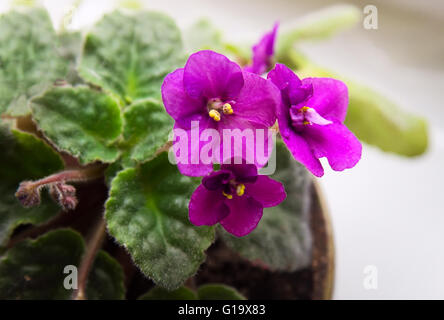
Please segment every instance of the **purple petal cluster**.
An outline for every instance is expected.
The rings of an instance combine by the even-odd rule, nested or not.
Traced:
[[[204,176],[201,184],[194,192],[189,203],[189,219],[195,226],[221,224],[228,232],[239,237],[246,235],[256,228],[263,214],[263,208],[279,205],[287,196],[282,184],[258,173],[259,163],[231,164],[234,159],[226,158],[222,151],[224,141],[209,141],[221,151],[208,164],[201,161],[200,154],[204,147],[199,138],[206,129],[216,130],[222,138],[224,130],[243,129],[263,130],[272,127],[278,121],[280,135],[296,160],[302,163],[316,176],[320,177],[325,173],[319,158],[326,157],[332,169],[338,171],[353,167],[361,158],[362,147],[360,142],[344,124],[348,103],[348,90],[343,82],[329,78],[306,78],[301,80],[293,71],[284,65],[278,63],[268,74],[267,80],[260,76],[272,68],[274,47],[278,26],[276,23],[273,30],[263,36],[259,43],[254,46],[252,64],[242,69],[223,55],[208,50],[198,52],[190,56],[184,68],[178,69],[166,77],[162,86],[162,97],[166,110],[175,120],[175,129],[181,129],[192,143],[188,145],[185,163],[177,162],[181,173],[191,176]],[[222,163],[220,171],[213,171],[213,163]],[[255,146],[249,145],[246,150],[254,150]],[[198,123],[197,135],[192,133]],[[269,137],[265,135],[265,145]]]
[[[213,172],[203,178],[202,183],[195,191],[192,195],[189,206],[189,217],[191,222],[197,226],[205,225],[211,226],[219,222],[229,233],[239,237],[245,236],[255,229],[261,218],[263,213],[263,208],[276,206],[284,200],[286,196],[284,188],[282,184],[266,176],[258,175],[257,167],[252,164],[232,164],[221,166],[221,170]]]
[[[296,160],[302,163],[316,176],[320,177],[324,174],[324,170],[318,158],[326,157],[332,169],[338,171],[354,167],[361,157],[362,145],[350,130],[343,124],[345,119],[348,105],[348,91],[346,86],[343,82],[329,78],[306,78],[301,80],[287,66],[280,64],[276,64],[275,68],[269,72],[268,77],[281,91],[281,103],[277,111],[277,115],[280,133],[284,141]]]
[[[264,35],[256,45],[254,45],[252,49],[253,53],[252,64],[245,67],[244,70],[260,75],[265,73],[271,69],[273,60],[275,43],[277,32],[279,26],[276,22],[272,30]]]
[[[255,74],[242,70],[238,65],[222,55],[212,51],[206,50],[191,54],[184,68],[178,69],[166,77],[162,86],[162,97],[166,110],[175,121],[175,129],[181,129],[187,132],[189,142],[194,139],[191,135],[193,122],[199,124],[198,132],[199,136],[206,129],[216,130],[222,138],[224,129],[238,129],[265,130],[274,125],[276,118],[276,109],[280,99],[279,90],[269,81]],[[182,174],[193,176],[203,176],[212,171],[213,163],[204,163],[198,156],[205,144],[200,141],[188,144],[188,161],[178,163],[178,167]],[[223,141],[209,141],[210,144],[217,143],[221,151],[223,150]],[[225,159],[222,151],[219,159],[214,159],[214,163],[222,163]],[[192,157],[197,155],[198,160],[193,161]]]

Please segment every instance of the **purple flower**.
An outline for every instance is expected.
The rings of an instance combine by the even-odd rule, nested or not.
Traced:
[[[320,177],[325,173],[318,158],[326,157],[332,169],[338,171],[353,167],[360,160],[362,148],[361,143],[343,123],[345,119],[348,105],[348,91],[346,86],[343,82],[329,78],[307,78],[300,80],[287,66],[277,63],[275,68],[269,72],[268,77],[281,91],[282,104],[278,108],[277,114],[280,133],[284,141],[296,160],[300,161],[316,176]]]
[[[277,205],[283,201],[286,197],[286,193],[282,184],[264,175],[258,175],[257,167],[252,164],[235,164],[231,165],[222,165],[221,170],[211,173],[203,178],[202,183],[192,194],[189,206],[189,217],[191,222],[197,226],[206,225],[210,226],[219,222],[228,232],[238,237],[245,236],[255,229],[262,216],[264,207],[272,207]]]
[[[253,53],[252,64],[244,68],[244,70],[261,75],[267,72],[272,66],[272,60],[274,53],[274,49],[275,41],[279,24],[275,23],[273,30],[265,34],[257,44],[253,46]]]
[[[211,172],[213,168],[213,163],[221,163],[234,154],[223,154],[223,130],[250,129],[254,131],[260,129],[266,132],[269,127],[273,126],[276,120],[276,109],[280,99],[279,91],[273,84],[257,75],[249,72],[243,71],[238,65],[222,55],[212,51],[205,50],[192,54],[189,58],[185,66],[167,75],[162,86],[162,97],[166,110],[175,121],[175,135],[178,139],[177,131],[184,132],[188,142],[185,157],[187,161],[178,161],[178,167],[182,174],[193,176],[202,176]],[[205,129],[211,129],[219,134],[220,140],[213,138],[205,144],[201,136]],[[213,153],[211,162],[203,161],[200,155],[203,147],[213,150],[218,149],[220,154]],[[254,146],[244,144],[245,153],[254,152]],[[264,145],[268,145],[269,134],[265,134]],[[257,164],[255,153],[253,163]],[[240,157],[250,158],[248,154]]]

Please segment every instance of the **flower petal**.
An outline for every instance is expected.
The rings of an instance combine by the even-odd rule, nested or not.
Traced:
[[[200,98],[204,97],[207,99],[217,98],[224,99],[232,99],[237,96],[244,84],[244,82],[241,68],[235,63],[231,61],[225,56],[209,50],[204,50],[193,54],[189,58],[185,66],[184,76],[183,81],[186,92],[193,98]]]
[[[175,133],[173,148],[177,163],[178,170],[184,175],[191,176],[204,176],[213,171],[213,163],[204,163],[201,158],[200,152],[204,145],[211,142],[202,142],[199,138],[203,130],[211,127],[212,123],[212,119],[205,117],[199,122],[199,126],[197,129],[194,125],[190,127],[182,127],[180,123],[176,122],[174,128],[174,135]],[[186,154],[181,155],[182,151]]]
[[[305,165],[308,170],[313,174],[318,177],[323,177],[324,171],[320,162],[316,156],[314,155],[310,145],[301,135],[289,129],[288,133],[289,133],[287,137],[282,136],[284,142],[295,159]]]
[[[262,168],[267,162],[272,153],[273,147],[272,143],[273,131],[267,126],[245,120],[243,118],[230,115],[231,116],[225,117],[218,123],[218,129],[221,135],[220,154],[221,163],[231,163],[232,158],[237,159],[241,158],[246,163],[255,164],[258,168]],[[224,118],[231,118],[226,121]]]
[[[250,122],[261,124],[268,127],[273,126],[276,120],[276,110],[281,98],[279,90],[270,82],[256,74],[244,72],[244,85],[238,95],[233,106],[233,110],[234,112],[232,116],[241,118]]]
[[[303,103],[310,98],[313,94],[313,86],[310,84],[302,84],[301,86],[297,87],[296,85],[292,85],[288,92],[289,98],[291,104],[298,104]]]
[[[224,202],[226,198],[223,195],[221,191],[211,191],[206,189],[203,185],[199,185],[192,195],[189,205],[189,218],[192,224],[198,226],[205,225],[210,226],[215,224],[219,222],[225,218],[230,213],[229,208]]]
[[[314,125],[307,127],[303,134],[307,141],[310,145],[314,153],[317,158],[326,157],[332,169],[338,171],[354,167],[361,157],[362,150],[362,146],[359,140],[354,135],[345,125],[338,123],[334,123],[326,126],[322,126]]]
[[[229,170],[222,170],[224,169],[217,171],[213,172],[206,176],[202,179],[202,185],[203,185],[209,190],[223,190],[225,186],[230,180],[235,178],[234,174]]]
[[[184,69],[180,68],[166,76],[163,82],[161,90],[162,94],[162,99],[167,112],[174,120],[183,122],[194,114],[202,114],[206,112],[206,106],[203,100],[193,99],[184,91],[183,80]]]
[[[320,125],[325,125],[332,124],[332,121],[328,120],[324,118],[313,108],[309,108],[306,112],[306,118],[310,123]]]
[[[233,161],[232,159],[231,164],[223,164],[221,165],[221,169],[229,171],[233,173],[235,177],[237,182],[244,183],[251,182],[249,183],[255,182],[258,176],[258,170],[255,164],[234,164],[234,159]]]
[[[275,22],[273,29],[269,32],[265,34],[257,44],[253,46],[253,53],[252,64],[244,68],[244,70],[250,72],[261,75],[266,72],[270,64],[272,58],[274,54],[274,48],[277,31],[279,24]]]
[[[302,80],[303,85],[313,85],[313,94],[303,105],[313,108],[323,117],[329,120],[334,120],[343,123],[346,116],[348,105],[348,90],[346,85],[341,81],[330,78],[306,78]]]
[[[278,88],[279,90],[283,90],[288,87],[296,88],[302,85],[302,82],[296,74],[289,68],[285,65],[277,63],[275,66],[275,68],[268,73],[267,78],[271,80]]]
[[[279,131],[282,138],[287,147],[295,159],[300,162],[307,167],[308,170],[312,172],[315,176],[320,177],[324,175],[324,171],[320,162],[314,155],[310,147],[305,138],[300,135],[300,133],[295,131],[291,124],[290,109],[283,102],[278,109],[278,117]]]
[[[240,197],[234,195],[232,199],[225,202],[228,206],[230,211],[229,215],[227,217],[220,221],[221,225],[230,233],[238,237],[244,236],[248,234],[255,229],[261,218],[263,213],[263,207],[259,202],[252,198],[245,195]]]
[[[245,190],[245,194],[250,196],[262,204],[263,207],[271,207],[276,206],[282,202],[286,197],[286,193],[283,184],[268,177],[269,176],[259,175],[255,183],[251,183],[247,184]]]

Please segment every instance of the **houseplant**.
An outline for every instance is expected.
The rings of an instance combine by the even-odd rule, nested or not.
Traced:
[[[223,54],[236,62],[223,60],[224,65],[254,68],[249,48],[226,42],[217,29],[203,19],[182,34],[173,21],[162,13],[116,11],[107,15],[85,34],[70,32],[55,33],[45,9],[27,8],[4,14],[0,21],[0,106],[2,114],[1,142],[6,153],[1,158],[2,198],[0,202],[2,257],[0,261],[0,296],[9,299],[54,299],[195,298],[316,298],[330,297],[331,282],[321,286],[321,293],[314,293],[312,277],[320,275],[310,267],[315,259],[321,260],[331,253],[331,240],[324,242],[324,250],[317,256],[312,249],[322,232],[314,232],[326,216],[320,215],[313,222],[313,213],[319,213],[319,195],[312,186],[312,174],[296,161],[287,149],[291,142],[279,138],[276,147],[276,171],[270,177],[284,185],[287,197],[277,205],[264,209],[264,214],[257,227],[245,234],[228,226],[196,226],[192,224],[209,224],[188,217],[188,201],[201,182],[201,177],[190,177],[168,161],[167,151],[171,145],[168,138],[174,122],[180,121],[169,106],[177,94],[168,92],[168,77],[194,58],[204,54],[216,60]],[[422,153],[426,145],[426,128],[422,120],[397,111],[397,117],[410,125],[397,125],[387,113],[387,100],[346,79],[346,83],[352,93],[346,125],[362,140],[387,150],[410,156]],[[275,50],[265,56],[264,70],[247,70],[252,74],[276,71],[275,62],[285,63],[300,75],[332,77],[332,73],[316,66],[298,51],[294,43],[304,38],[324,36],[326,32],[356,20],[356,10],[346,7],[319,20],[281,31],[276,27],[261,40],[275,43]],[[278,81],[247,75],[274,92],[280,92]],[[225,114],[224,105],[211,110],[213,120]],[[329,119],[310,118],[314,123],[320,125]],[[263,292],[253,285],[259,278],[262,282]],[[304,163],[315,175],[321,175],[318,170]],[[281,293],[279,283],[291,283]],[[239,269],[247,270],[250,278],[245,279]],[[253,54],[260,54],[260,41]],[[327,222],[323,233],[330,234]],[[330,279],[328,273],[320,282]],[[340,156],[349,159],[349,153]]]

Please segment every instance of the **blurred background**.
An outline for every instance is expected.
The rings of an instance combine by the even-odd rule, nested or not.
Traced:
[[[411,0],[355,1],[229,0],[220,1],[212,0],[148,0],[143,2],[146,8],[165,12],[176,20],[179,26],[185,28],[201,17],[207,17],[223,31],[227,40],[254,42],[278,20],[282,26],[298,18],[323,8],[341,3],[352,3],[362,12],[366,5],[375,5],[378,10],[378,30],[368,30],[363,27],[362,19],[352,28],[339,33],[330,39],[317,42],[305,42],[299,46],[314,62],[377,90],[407,110],[426,118],[429,123],[429,146],[426,154],[413,158],[406,158],[383,152],[372,146],[364,145],[362,161],[353,169],[340,173],[330,171],[320,180],[332,217],[336,249],[336,277],[334,299],[444,299],[444,212],[443,208],[444,152],[444,2],[439,0],[419,1]],[[89,26],[106,12],[111,10],[121,1],[103,0],[83,0],[66,28],[77,29]],[[71,0],[44,0],[43,2],[50,12],[56,27],[61,25],[64,17],[75,1]],[[366,289],[364,283],[366,266],[374,266],[378,276],[376,289]],[[0,0],[0,11],[8,10],[10,1]]]

